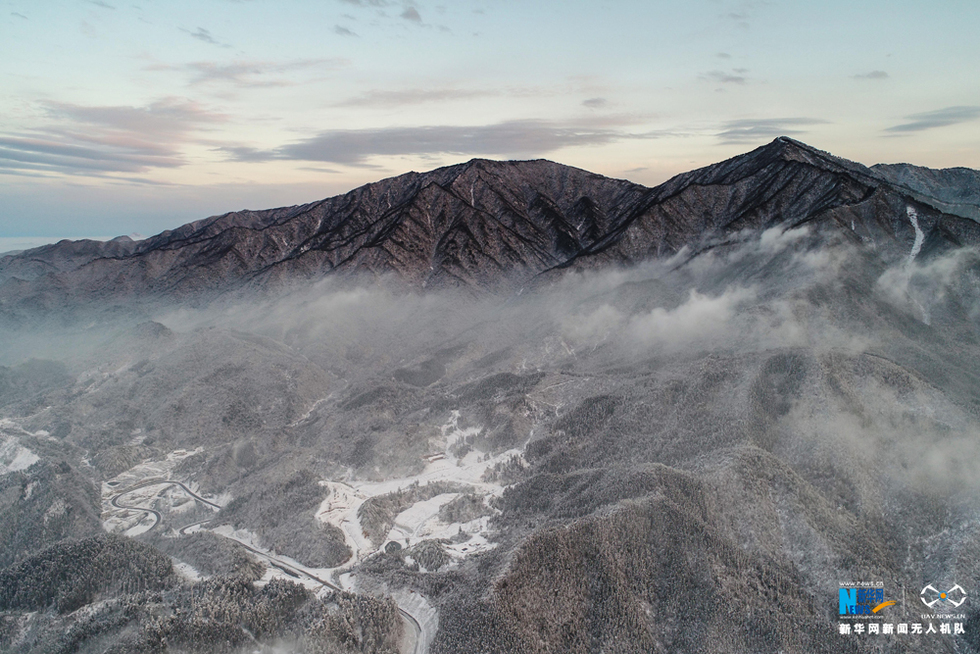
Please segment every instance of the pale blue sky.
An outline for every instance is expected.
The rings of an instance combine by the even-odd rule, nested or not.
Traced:
[[[936,167],[980,165],[980,3],[975,0],[830,2],[694,0],[686,2],[547,2],[492,0],[435,3],[379,0],[157,2],[0,0],[0,237],[150,234],[213,214],[243,208],[258,209],[314,201],[387,176],[476,158],[546,158],[650,185],[686,170],[744,152],[783,133],[864,164],[905,161]]]

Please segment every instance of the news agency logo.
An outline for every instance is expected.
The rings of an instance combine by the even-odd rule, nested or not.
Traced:
[[[966,601],[967,597],[965,590],[956,583],[950,589],[943,591],[939,591],[931,583],[923,588],[920,594],[920,599],[924,605],[931,609],[939,609],[958,608]]]
[[[933,637],[937,638],[965,636],[967,615],[950,610],[962,606],[968,597],[965,590],[957,584],[946,590],[939,590],[931,583],[920,592],[921,603],[932,609],[943,609],[937,613],[917,615],[918,621],[904,621],[896,622],[880,613],[884,609],[899,602],[885,600],[883,582],[848,581],[839,583],[839,619],[837,627],[840,635],[859,638],[875,639],[888,637],[901,638],[912,636]],[[940,583],[940,587],[945,588],[946,583]],[[904,607],[897,612],[904,613]],[[901,596],[905,597],[904,588]]]
[[[883,588],[844,587],[839,589],[839,612],[841,616],[847,615],[854,616],[871,616],[879,613],[882,609],[896,604],[896,601],[884,601]]]

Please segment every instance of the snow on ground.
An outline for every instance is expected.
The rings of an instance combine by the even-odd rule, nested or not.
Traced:
[[[203,577],[199,571],[189,564],[171,557],[174,569],[180,575],[189,581],[196,582],[202,579]]]
[[[175,450],[162,460],[146,461],[102,483],[103,528],[107,531],[132,536],[146,532],[155,525],[156,519],[145,512],[132,509],[122,509],[112,505],[112,498],[127,488],[144,483],[149,484],[125,493],[120,499],[121,504],[152,509],[165,513],[179,513],[190,510],[197,503],[181,487],[162,483],[170,479],[173,470],[180,461],[199,452],[202,448],[193,451]],[[196,484],[188,483],[187,487],[196,492]],[[148,483],[154,481],[162,482],[158,484]]]
[[[911,205],[907,205],[907,215],[915,233],[914,242],[905,265],[907,269],[914,261],[920,251],[924,241],[924,234],[918,223],[918,216],[916,211]]]
[[[26,430],[13,420],[6,418],[0,418],[0,475],[26,469],[39,460],[38,456],[22,444],[19,437],[24,436],[54,440],[47,431],[43,430],[32,432]]]
[[[236,529],[229,525],[222,525],[210,531],[231,540],[234,540],[245,546],[260,560],[268,566],[263,578],[257,582],[261,585],[277,577],[284,578],[303,585],[315,592],[324,586],[317,579],[328,581],[333,569],[313,568],[304,565],[292,558],[267,549],[262,546],[260,538],[254,533],[244,529]]]
[[[301,424],[305,421],[310,418],[315,409],[322,403],[332,398],[332,393],[326,397],[318,399],[314,402],[306,413],[289,424],[289,427],[294,427]]]
[[[26,469],[39,460],[39,457],[33,453],[30,449],[22,446],[17,438],[12,436],[9,436],[0,441],[0,476],[7,473]]]
[[[911,274],[912,266],[921,249],[924,242],[924,234],[918,222],[918,216],[916,210],[911,205],[907,205],[907,216],[914,230],[915,235],[913,244],[904,266],[904,270],[906,277],[906,284]],[[927,325],[931,325],[931,319],[929,310],[919,302],[914,293],[907,293],[908,297],[916,306],[920,311],[922,315],[922,321]]]
[[[395,517],[394,524],[387,537],[388,540],[393,540],[405,543],[410,546],[423,539],[431,536],[433,529],[428,526],[436,518],[441,507],[459,496],[459,493],[445,493],[424,501],[418,502]]]
[[[337,576],[337,585],[343,589],[347,591],[354,591],[354,573],[347,572]]]
[[[411,615],[420,626],[419,642],[415,647],[414,652],[427,652],[438,630],[438,610],[433,606],[421,595],[414,591],[405,589],[398,589],[390,593],[400,608]]]
[[[0,432],[3,432],[7,436],[12,436],[21,435],[41,437],[50,437],[49,433],[43,430],[33,433],[26,430],[16,422],[14,420],[7,418],[0,418]]]
[[[108,606],[119,605],[120,600],[113,598],[108,599],[97,600],[83,606],[71,613],[70,615],[72,619],[76,624],[86,620],[90,619],[98,614]]]
[[[131,529],[139,525],[142,520],[146,518],[147,513],[140,511],[121,511],[113,507],[112,513],[108,515],[104,510],[102,524],[105,531],[109,533],[126,533]]]
[[[111,486],[117,489],[122,489],[153,478],[168,479],[178,463],[190,456],[202,452],[204,448],[198,448],[192,451],[182,449],[171,452],[162,460],[145,461],[122,473],[107,482]],[[192,484],[188,484],[190,488],[194,489]]]
[[[446,441],[445,450],[446,456],[454,461],[457,459],[451,454],[452,447],[467,437],[478,435],[483,427],[476,426],[465,429],[460,429],[458,425],[460,414],[459,410],[453,410],[447,423],[441,427],[442,436]]]
[[[168,501],[167,512],[173,514],[177,514],[184,513],[193,509],[197,504],[196,500],[188,496],[178,487],[171,486],[164,491],[165,496]],[[174,492],[175,490],[180,492],[184,497],[182,498],[174,498]]]
[[[314,591],[324,588],[320,581],[334,580],[342,589],[357,590],[357,572],[352,568],[379,550],[365,535],[357,514],[362,504],[369,498],[402,490],[414,484],[423,485],[434,482],[450,482],[464,485],[486,500],[503,493],[503,484],[483,482],[483,475],[491,467],[523,454],[523,448],[509,450],[493,457],[472,448],[464,457],[455,457],[452,446],[480,432],[481,426],[459,428],[459,411],[453,411],[441,429],[440,450],[427,455],[423,470],[417,475],[380,481],[354,480],[321,482],[330,492],[317,510],[317,520],[340,528],[354,555],[349,561],[333,569],[309,568],[291,558],[263,548],[257,534],[225,525],[212,530],[217,534],[243,544],[268,567],[259,585],[277,577],[300,583]],[[178,462],[200,451],[177,450],[162,460],[144,462],[102,484],[105,529],[134,535],[152,528],[157,518],[143,511],[116,508],[110,501],[121,491],[144,483],[148,485],[127,492],[118,499],[121,504],[154,509],[163,513],[179,513],[190,509],[195,503],[180,487],[152,482],[169,480]],[[425,539],[451,539],[463,531],[471,536],[466,542],[446,544],[445,550],[457,561],[496,546],[489,539],[490,516],[462,523],[444,523],[438,518],[440,508],[458,497],[459,492],[445,493],[414,504],[396,516],[388,539],[412,546]],[[399,605],[423,623],[423,639],[431,639],[438,625],[438,613],[420,595],[395,598]],[[200,574],[186,563],[177,563],[178,572],[192,580],[200,579]],[[190,533],[206,528],[199,524],[184,531]],[[226,495],[216,503],[224,504],[232,498]],[[195,484],[187,484],[196,493]]]
[[[148,514],[144,512],[139,512],[136,523],[132,526],[126,529],[122,533],[126,536],[131,538],[142,534],[153,528],[156,524],[156,518],[152,514]]]
[[[483,481],[483,474],[490,468],[515,456],[522,456],[523,449],[513,449],[492,457],[474,449],[459,459],[452,452],[453,446],[465,438],[479,433],[482,428],[478,426],[460,429],[458,424],[460,411],[452,411],[448,420],[441,428],[443,452],[430,454],[425,459],[426,465],[419,475],[378,481],[351,480],[346,483],[331,481],[320,482],[331,491],[317,511],[317,519],[338,527],[344,532],[348,544],[355,556],[339,569],[347,569],[376,552],[378,548],[366,538],[357,515],[360,506],[368,498],[399,491],[417,483],[423,485],[434,482],[452,482],[466,485],[486,500],[503,492],[503,485]],[[388,539],[410,547],[425,539],[452,538],[461,530],[474,536],[465,543],[448,546],[447,551],[455,557],[460,558],[492,548],[494,544],[488,541],[489,517],[465,523],[444,523],[438,519],[439,508],[458,497],[459,493],[445,493],[424,501],[418,502],[395,517]]]
[[[344,385],[342,388],[332,391],[326,396],[315,401],[303,415],[292,422],[289,426],[294,427],[301,424],[310,418],[319,405],[332,399],[339,393],[344,391],[350,386],[350,382],[345,379],[341,379],[338,381],[343,381]]]
[[[319,521],[339,527],[344,534],[348,545],[353,553],[352,559],[342,567],[355,564],[363,559],[369,553],[374,551],[374,547],[364,534],[357,513],[367,496],[347,484],[327,481],[320,484],[328,488],[330,494],[321,504],[317,511],[316,516]]]

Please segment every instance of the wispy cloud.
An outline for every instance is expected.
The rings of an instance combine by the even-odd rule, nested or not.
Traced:
[[[346,4],[357,6],[361,6],[382,7],[387,6],[391,3],[387,0],[339,0]]]
[[[444,102],[500,95],[501,92],[479,89],[435,88],[418,88],[398,90],[372,90],[355,97],[339,102],[334,105],[340,107],[369,107],[390,108],[436,102]]]
[[[406,20],[418,23],[422,23],[422,19],[418,11],[413,7],[406,7],[400,15],[400,17]]]
[[[827,124],[825,120],[803,117],[794,117],[790,118],[748,119],[729,121],[722,126],[722,131],[717,134],[718,138],[725,143],[752,143],[760,140],[773,138],[777,136],[804,133],[799,127],[821,124]]]
[[[259,162],[264,162],[282,158],[278,156],[277,152],[273,150],[264,150],[248,146],[228,145],[217,148],[217,150],[227,155],[229,159],[234,161],[254,163]]]
[[[110,10],[115,10],[116,7],[101,0],[87,0],[89,4],[91,4],[99,7]]]
[[[339,170],[330,168],[326,168],[317,166],[301,166],[297,168],[300,170],[323,173],[328,174],[339,174],[342,172]]]
[[[214,38],[210,31],[202,27],[198,27],[195,31],[179,28],[184,32],[191,36],[191,37],[206,43],[224,48],[228,48],[232,47],[228,44],[223,43]]]
[[[748,0],[750,1],[741,2],[721,16],[723,19],[732,23],[742,29],[749,29],[751,20],[755,18],[759,10],[769,5],[769,2],[765,0]]]
[[[87,147],[41,138],[0,137],[0,165],[21,170],[56,170],[61,172],[98,171],[139,172],[151,167],[172,167],[180,164],[176,160],[148,153],[135,153],[113,148],[104,149]]]
[[[571,146],[600,145],[631,138],[654,138],[652,134],[632,134],[617,130],[568,125],[542,120],[517,120],[488,125],[397,127],[359,130],[330,130],[307,139],[271,150],[261,150],[239,146],[222,148],[233,160],[246,161],[293,160],[326,162],[350,165],[363,165],[369,157],[378,156],[453,154],[457,155],[536,156]]]
[[[852,78],[860,80],[880,80],[887,79],[890,77],[886,71],[878,70],[874,70],[867,73],[853,75]]]
[[[18,12],[11,12],[11,16],[17,17],[25,20],[29,20],[28,17]]]
[[[740,27],[744,29],[749,27],[748,20],[750,16],[747,11],[738,11],[736,12],[731,12],[726,15],[727,18],[735,22]]]
[[[356,37],[358,35],[349,29],[340,25],[334,25],[334,32],[339,35],[344,36],[352,36]]]
[[[933,111],[914,114],[906,116],[907,122],[887,128],[885,131],[896,133],[916,132],[939,127],[943,127],[972,121],[980,118],[980,106],[954,106]]]
[[[164,98],[144,107],[124,106],[86,106],[67,103],[52,103],[47,106],[52,115],[58,118],[66,118],[77,123],[83,123],[97,129],[104,129],[123,134],[144,135],[149,138],[156,138],[163,141],[186,134],[190,130],[200,125],[224,122],[228,118],[223,114],[209,111],[197,102],[180,98]]]
[[[713,70],[699,75],[699,79],[709,82],[727,84],[744,84],[748,81],[746,77],[733,71],[732,73],[718,70]],[[739,69],[739,71],[745,72],[745,69]]]
[[[65,103],[50,103],[45,108],[51,123],[48,127],[25,132],[0,134],[0,167],[28,171],[79,174],[114,173],[142,173],[154,168],[169,168],[184,165],[181,147],[193,140],[192,132],[226,120],[225,116],[209,111],[192,101],[170,98],[142,107],[120,106],[84,106]]]
[[[193,86],[211,84],[229,84],[240,87],[276,87],[296,85],[297,81],[288,77],[290,73],[306,70],[334,70],[346,64],[348,60],[340,59],[306,59],[281,62],[255,61],[238,61],[229,63],[207,62],[193,62],[177,66],[171,65],[150,65],[145,70],[160,71],[180,71],[190,73],[189,85]]]
[[[352,97],[333,103],[334,107],[363,107],[392,108],[431,103],[440,103],[489,97],[511,97],[515,98],[556,97],[564,95],[586,96],[583,106],[594,108],[607,105],[604,97],[589,97],[607,91],[606,87],[597,85],[589,79],[573,79],[569,83],[530,87],[510,86],[495,88],[469,88],[456,86],[454,80],[446,80],[445,86],[426,86],[398,89],[373,89]]]

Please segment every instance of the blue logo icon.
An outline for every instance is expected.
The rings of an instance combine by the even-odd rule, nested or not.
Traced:
[[[897,603],[893,601],[884,601],[883,588],[840,588],[839,593],[839,615],[872,615],[889,606]]]

